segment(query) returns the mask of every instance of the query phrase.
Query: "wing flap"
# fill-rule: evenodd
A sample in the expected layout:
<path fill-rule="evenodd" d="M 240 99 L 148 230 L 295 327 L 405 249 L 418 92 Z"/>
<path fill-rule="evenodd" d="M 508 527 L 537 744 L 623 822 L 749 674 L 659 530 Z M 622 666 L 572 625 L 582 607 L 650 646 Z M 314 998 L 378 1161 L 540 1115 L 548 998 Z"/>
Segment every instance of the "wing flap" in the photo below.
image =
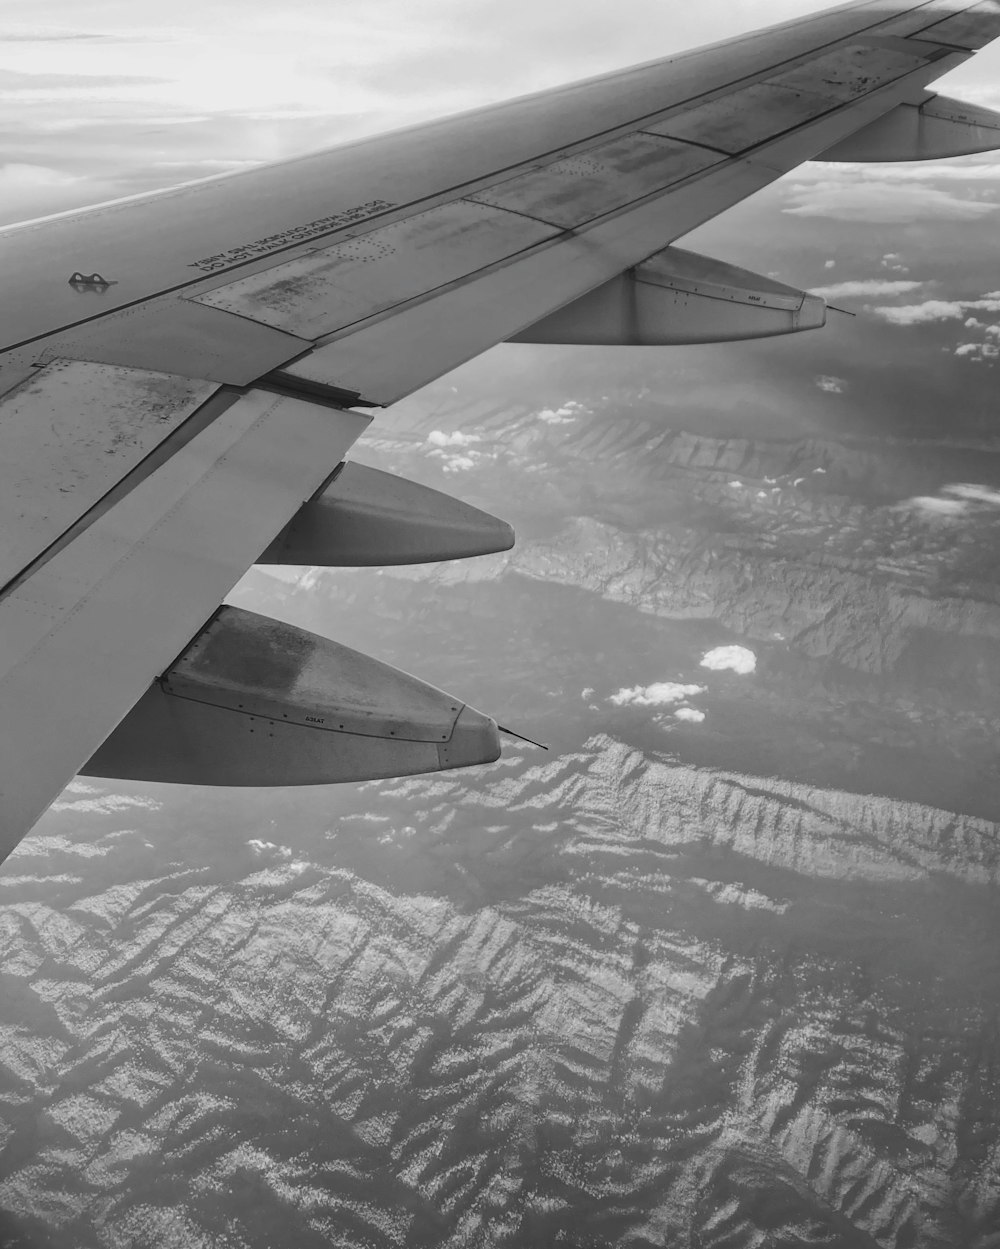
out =
<path fill-rule="evenodd" d="M 208 399 L 218 387 L 210 382 L 77 360 L 57 360 L 45 366 L 0 399 L 0 587 L 7 584 L 96 505 Z"/>
<path fill-rule="evenodd" d="M 366 416 L 255 391 L 242 396 L 229 395 L 211 423 L 0 599 L 0 859 L 6 856 L 33 821 L 201 627 L 242 574 L 341 459 L 370 421 Z"/>
<path fill-rule="evenodd" d="M 155 370 L 169 364 L 171 368 L 183 370 L 186 376 L 242 387 L 308 350 L 311 343 L 254 321 L 196 303 L 174 293 L 114 316 L 110 321 L 101 319 L 81 326 L 60 337 L 56 352 L 63 356 L 122 365 L 129 368 Z M 40 359 L 54 353 L 47 349 L 39 354 Z"/>

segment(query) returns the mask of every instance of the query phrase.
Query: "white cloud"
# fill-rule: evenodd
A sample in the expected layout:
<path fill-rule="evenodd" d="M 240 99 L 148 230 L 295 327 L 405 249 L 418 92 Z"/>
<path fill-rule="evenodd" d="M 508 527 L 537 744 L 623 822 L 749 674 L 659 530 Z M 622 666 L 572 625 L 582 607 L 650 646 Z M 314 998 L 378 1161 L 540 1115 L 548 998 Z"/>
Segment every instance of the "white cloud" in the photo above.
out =
<path fill-rule="evenodd" d="M 741 675 L 747 675 L 755 672 L 757 664 L 756 654 L 745 647 L 733 645 L 716 648 L 706 653 L 701 660 L 701 666 L 714 671 L 731 670 Z"/>
<path fill-rule="evenodd" d="M 246 844 L 258 855 L 263 855 L 268 852 L 272 852 L 276 856 L 283 859 L 287 859 L 291 857 L 292 853 L 291 849 L 283 846 L 279 846 L 275 843 L 258 839 L 249 839 Z"/>
<path fill-rule="evenodd" d="M 466 447 L 481 441 L 480 435 L 464 434 L 459 431 L 448 433 L 438 430 L 432 430 L 426 439 L 430 445 L 437 447 Z"/>
<path fill-rule="evenodd" d="M 849 171 L 816 183 L 798 181 L 789 187 L 790 206 L 783 209 L 784 213 L 804 218 L 827 218 L 845 221 L 862 221 L 868 224 L 902 224 L 925 220 L 944 220 L 973 221 L 995 213 L 1000 205 L 981 199 L 967 199 L 944 188 L 930 185 L 930 177 L 925 183 L 909 183 L 889 177 L 851 177 Z M 992 178 L 997 181 L 1000 170 L 991 166 Z"/>
<path fill-rule="evenodd" d="M 443 470 L 446 473 L 452 473 L 468 471 L 475 467 L 481 457 L 472 455 L 455 455 L 444 457 Z"/>
<path fill-rule="evenodd" d="M 959 515 L 965 512 L 968 506 L 966 502 L 954 499 L 944 499 L 933 496 L 917 496 L 904 501 L 897 506 L 897 510 L 916 510 L 932 516 L 951 517 Z"/>
<path fill-rule="evenodd" d="M 842 394 L 845 389 L 847 384 L 844 379 L 831 376 L 821 376 L 816 379 L 816 384 L 819 389 L 827 393 Z"/>
<path fill-rule="evenodd" d="M 943 487 L 943 493 L 954 495 L 960 499 L 987 504 L 994 506 L 1000 506 L 1000 491 L 986 486 L 969 483 L 959 483 Z"/>
<path fill-rule="evenodd" d="M 974 311 L 983 311 L 993 313 L 1000 313 L 1000 299 L 990 295 L 981 299 L 964 301 L 928 300 L 920 304 L 897 306 L 876 306 L 867 310 L 892 324 L 907 326 L 946 320 L 961 320 Z"/>
<path fill-rule="evenodd" d="M 581 698 L 586 701 L 592 698 L 596 692 L 594 688 L 590 687 L 586 687 L 581 692 Z"/>
<path fill-rule="evenodd" d="M 908 268 L 905 264 L 901 263 L 901 256 L 897 253 L 886 253 L 882 258 L 880 263 L 881 267 L 887 269 L 892 272 L 903 273 L 909 272 Z"/>
<path fill-rule="evenodd" d="M 571 402 L 557 409 L 547 408 L 540 410 L 537 417 L 543 422 L 552 425 L 558 425 L 572 423 L 577 419 L 579 409 L 581 405 L 575 402 Z"/>
<path fill-rule="evenodd" d="M 677 710 L 673 713 L 676 719 L 687 722 L 694 723 L 702 723 L 706 718 L 705 713 L 693 708 L 684 707 Z"/>
<path fill-rule="evenodd" d="M 969 342 L 960 344 L 955 348 L 954 355 L 961 357 L 968 358 L 974 363 L 1000 357 L 1000 345 L 992 342 L 979 343 Z"/>
<path fill-rule="evenodd" d="M 866 297 L 870 298 L 895 296 L 910 293 L 922 287 L 924 283 L 911 280 L 868 279 L 864 280 L 845 281 L 825 287 L 814 288 L 814 293 L 828 300 L 842 298 Z"/>
<path fill-rule="evenodd" d="M 680 702 L 705 692 L 705 687 L 695 685 L 670 682 L 658 682 L 645 687 L 639 686 L 621 689 L 615 694 L 610 696 L 609 701 L 616 706 L 660 707 Z"/>
<path fill-rule="evenodd" d="M 836 266 L 836 260 L 832 259 L 825 260 L 824 268 L 828 270 L 833 270 Z"/>

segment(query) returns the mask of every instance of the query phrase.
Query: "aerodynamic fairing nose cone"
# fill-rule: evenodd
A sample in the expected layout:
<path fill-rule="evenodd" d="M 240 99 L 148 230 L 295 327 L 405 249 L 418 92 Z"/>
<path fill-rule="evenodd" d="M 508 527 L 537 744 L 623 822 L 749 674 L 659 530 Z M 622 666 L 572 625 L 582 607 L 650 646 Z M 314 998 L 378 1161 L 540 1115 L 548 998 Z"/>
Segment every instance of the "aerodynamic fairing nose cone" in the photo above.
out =
<path fill-rule="evenodd" d="M 439 746 L 440 765 L 442 769 L 448 769 L 495 762 L 502 755 L 498 725 L 493 719 L 469 706 L 464 706 L 457 718 L 449 741 Z"/>

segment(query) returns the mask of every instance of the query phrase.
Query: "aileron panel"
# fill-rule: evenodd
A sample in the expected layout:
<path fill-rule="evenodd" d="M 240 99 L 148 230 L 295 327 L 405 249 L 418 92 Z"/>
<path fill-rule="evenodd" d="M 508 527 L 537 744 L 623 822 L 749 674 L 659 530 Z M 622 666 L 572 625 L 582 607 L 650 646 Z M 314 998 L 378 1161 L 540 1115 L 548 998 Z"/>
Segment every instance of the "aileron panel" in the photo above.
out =
<path fill-rule="evenodd" d="M 716 148 L 731 154 L 742 152 L 809 121 L 836 107 L 836 101 L 817 94 L 766 83 L 758 83 L 740 89 L 646 127 L 646 131 Z"/>
<path fill-rule="evenodd" d="M 195 296 L 194 301 L 260 322 L 304 339 L 315 340 L 522 252 L 559 234 L 553 227 L 484 204 L 456 200 L 345 242 L 278 265 Z"/>
<path fill-rule="evenodd" d="M 945 44 L 975 50 L 979 49 L 1000 36 L 1000 0 L 983 0 L 971 9 L 944 19 L 920 32 L 923 37 Z"/>
<path fill-rule="evenodd" d="M 918 52 L 909 53 L 862 43 L 845 46 L 808 61 L 797 67 L 769 77 L 766 81 L 771 85 L 801 92 L 810 92 L 838 104 L 844 104 L 870 93 L 926 65 L 926 58 Z"/>
<path fill-rule="evenodd" d="M 571 156 L 476 193 L 471 199 L 516 211 L 570 230 L 651 195 L 719 163 L 719 155 L 663 136 L 641 133 L 627 135 Z"/>

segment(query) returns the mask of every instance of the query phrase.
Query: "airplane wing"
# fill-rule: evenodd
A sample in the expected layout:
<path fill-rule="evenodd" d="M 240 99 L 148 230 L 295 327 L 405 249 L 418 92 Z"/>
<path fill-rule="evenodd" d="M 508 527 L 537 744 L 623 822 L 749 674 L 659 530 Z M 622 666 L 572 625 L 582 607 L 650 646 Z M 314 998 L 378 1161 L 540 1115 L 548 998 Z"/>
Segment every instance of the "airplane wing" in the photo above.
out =
<path fill-rule="evenodd" d="M 496 724 L 453 697 L 337 644 L 219 603 L 252 563 L 378 564 L 450 558 L 509 547 L 510 529 L 484 513 L 344 459 L 377 411 L 500 341 L 664 343 L 752 337 L 819 327 L 826 314 L 821 299 L 672 245 L 691 230 L 809 159 L 912 159 L 1000 148 L 1000 116 L 932 95 L 927 86 L 1000 34 L 1000 0 L 866 0 L 666 60 L 298 159 L 25 224 L 0 233 L 0 859 L 8 853 L 75 772 L 226 784 L 309 783 L 451 768 L 497 757 Z"/>

